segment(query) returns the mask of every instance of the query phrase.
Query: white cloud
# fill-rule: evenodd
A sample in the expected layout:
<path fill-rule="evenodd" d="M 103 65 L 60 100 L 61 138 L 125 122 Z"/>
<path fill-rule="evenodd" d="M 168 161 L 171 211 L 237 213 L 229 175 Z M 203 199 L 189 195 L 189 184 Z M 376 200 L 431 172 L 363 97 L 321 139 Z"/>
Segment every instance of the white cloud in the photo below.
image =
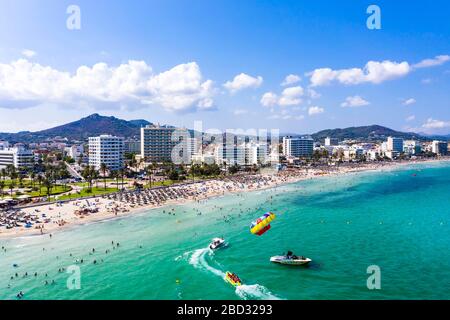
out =
<path fill-rule="evenodd" d="M 361 97 L 357 95 L 358 96 L 350 96 L 346 98 L 345 102 L 341 103 L 341 106 L 344 107 L 359 107 L 369 105 L 370 103 Z"/>
<path fill-rule="evenodd" d="M 263 80 L 264 79 L 260 76 L 256 77 L 253 77 L 244 73 L 235 76 L 233 80 L 231 81 L 227 81 L 223 86 L 227 89 L 232 93 L 234 93 L 240 90 L 248 88 L 257 88 L 262 84 Z"/>
<path fill-rule="evenodd" d="M 265 93 L 264 93 L 260 101 L 262 105 L 266 107 L 270 107 L 275 106 L 278 102 L 278 97 L 275 93 L 271 92 L 267 92 Z"/>
<path fill-rule="evenodd" d="M 151 67 L 143 61 L 129 61 L 116 67 L 111 67 L 104 63 L 98 63 L 90 67 L 81 65 L 74 74 L 31 62 L 25 59 L 20 59 L 7 64 L 0 64 L 0 107 L 18 108 L 28 107 L 43 103 L 55 103 L 74 106 L 89 104 L 96 106 L 106 105 L 116 107 L 132 106 L 136 108 L 151 104 L 160 105 L 166 110 L 177 111 L 185 111 L 197 109 L 212 109 L 214 104 L 212 98 L 215 92 L 212 81 L 203 79 L 199 66 L 194 62 L 178 65 L 167 71 L 158 74 L 154 74 Z"/>
<path fill-rule="evenodd" d="M 278 102 L 279 106 L 288 106 L 299 105 L 302 101 L 300 97 L 304 95 L 304 89 L 300 86 L 295 86 L 297 87 L 292 87 L 284 89 Z"/>
<path fill-rule="evenodd" d="M 425 59 L 418 63 L 413 65 L 414 68 L 424 68 L 436 66 L 441 65 L 450 60 L 450 56 L 448 55 L 439 55 L 434 58 L 430 59 Z"/>
<path fill-rule="evenodd" d="M 450 121 L 446 121 L 438 120 L 432 118 L 428 118 L 426 123 L 422 125 L 423 128 L 428 129 L 439 129 L 450 128 Z"/>
<path fill-rule="evenodd" d="M 428 78 L 423 79 L 421 80 L 422 84 L 430 84 L 432 81 L 432 79 Z"/>
<path fill-rule="evenodd" d="M 37 53 L 34 51 L 29 49 L 25 49 L 22 51 L 22 55 L 23 55 L 28 58 L 30 58 L 34 57 Z"/>
<path fill-rule="evenodd" d="M 305 90 L 300 86 L 296 86 L 294 87 L 290 87 L 283 90 L 280 96 L 272 92 L 266 92 L 262 97 L 260 101 L 262 105 L 268 107 L 272 107 L 276 105 L 284 107 L 289 106 L 294 106 L 298 105 L 302 103 L 301 97 L 305 95 Z"/>
<path fill-rule="evenodd" d="M 307 74 L 310 78 L 311 86 L 315 87 L 320 86 L 327 85 L 333 82 L 336 82 L 347 85 L 355 85 L 363 83 L 369 83 L 378 84 L 388 80 L 399 78 L 407 75 L 415 69 L 422 68 L 426 68 L 441 65 L 450 60 L 450 55 L 441 55 L 431 59 L 425 59 L 418 63 L 411 65 L 405 61 L 399 63 L 387 60 L 381 62 L 377 61 L 370 61 L 362 68 L 353 68 L 334 70 L 330 68 L 319 68 Z"/>
<path fill-rule="evenodd" d="M 333 70 L 329 68 L 323 68 L 317 69 L 307 75 L 310 75 L 311 86 L 315 87 L 329 84 L 335 81 L 347 85 L 354 85 L 364 83 L 371 83 L 378 84 L 385 81 L 401 77 L 406 75 L 412 70 L 408 62 L 403 62 L 399 63 L 386 60 L 382 62 L 372 61 L 368 62 L 363 69 L 359 68 L 344 69 L 338 70 Z"/>
<path fill-rule="evenodd" d="M 406 106 L 411 105 L 416 103 L 416 100 L 414 98 L 411 98 L 404 100 L 402 104 Z"/>
<path fill-rule="evenodd" d="M 290 75 L 286 76 L 284 80 L 281 84 L 281 86 L 288 86 L 297 83 L 302 80 L 301 79 L 300 76 L 293 74 L 288 74 Z"/>
<path fill-rule="evenodd" d="M 320 114 L 325 112 L 324 108 L 322 108 L 317 106 L 313 106 L 308 109 L 308 113 L 310 116 Z"/>
<path fill-rule="evenodd" d="M 247 114 L 248 112 L 248 110 L 244 109 L 237 109 L 233 111 L 233 114 L 237 116 Z"/>
<path fill-rule="evenodd" d="M 409 116 L 404 120 L 408 122 L 416 120 L 415 119 L 415 115 L 410 115 L 412 116 Z"/>

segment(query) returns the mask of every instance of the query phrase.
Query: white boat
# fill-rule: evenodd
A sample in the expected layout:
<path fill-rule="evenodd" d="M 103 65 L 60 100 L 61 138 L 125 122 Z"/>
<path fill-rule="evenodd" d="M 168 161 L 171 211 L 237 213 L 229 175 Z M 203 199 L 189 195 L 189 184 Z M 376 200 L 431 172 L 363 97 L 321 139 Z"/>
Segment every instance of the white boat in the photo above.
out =
<path fill-rule="evenodd" d="M 209 247 L 211 250 L 215 250 L 220 248 L 224 246 L 225 244 L 225 240 L 221 238 L 214 238 L 210 244 Z"/>
<path fill-rule="evenodd" d="M 270 261 L 276 263 L 287 265 L 305 265 L 311 262 L 312 260 L 308 258 L 304 257 L 300 257 L 293 255 L 285 255 L 283 256 L 274 256 L 270 258 Z"/>

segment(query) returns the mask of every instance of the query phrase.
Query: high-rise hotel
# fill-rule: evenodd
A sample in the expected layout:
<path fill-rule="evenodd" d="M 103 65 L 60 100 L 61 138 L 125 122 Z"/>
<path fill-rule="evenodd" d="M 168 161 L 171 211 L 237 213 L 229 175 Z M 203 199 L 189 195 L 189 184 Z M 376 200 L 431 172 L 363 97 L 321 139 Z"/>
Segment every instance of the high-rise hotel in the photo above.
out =
<path fill-rule="evenodd" d="M 157 163 L 166 162 L 183 163 L 187 164 L 190 163 L 192 154 L 195 154 L 199 146 L 198 147 L 197 139 L 192 138 L 188 130 L 184 128 L 178 128 L 156 125 L 150 125 L 141 128 L 141 157 L 147 162 Z"/>
<path fill-rule="evenodd" d="M 312 156 L 314 147 L 314 142 L 312 138 L 308 137 L 296 137 L 298 138 L 290 137 L 283 137 L 283 154 L 287 156 L 300 157 L 308 157 Z"/>
<path fill-rule="evenodd" d="M 120 170 L 123 166 L 124 140 L 122 137 L 118 137 L 109 135 L 103 135 L 96 137 L 89 137 L 89 165 L 93 166 L 99 171 L 101 164 L 106 164 L 108 170 Z"/>

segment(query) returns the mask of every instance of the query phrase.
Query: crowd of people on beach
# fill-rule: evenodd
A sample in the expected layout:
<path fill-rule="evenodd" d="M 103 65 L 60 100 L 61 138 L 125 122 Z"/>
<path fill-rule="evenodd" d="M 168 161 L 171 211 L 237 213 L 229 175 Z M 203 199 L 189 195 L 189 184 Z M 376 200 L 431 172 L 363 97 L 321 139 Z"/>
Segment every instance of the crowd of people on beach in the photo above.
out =
<path fill-rule="evenodd" d="M 19 209 L 15 208 L 0 209 L 0 234 L 35 233 L 45 234 L 56 228 L 91 219 L 101 219 L 129 213 L 136 209 L 158 207 L 168 204 L 181 203 L 185 201 L 195 201 L 228 193 L 242 192 L 263 189 L 320 176 L 328 176 L 368 170 L 382 170 L 393 165 L 389 163 L 381 162 L 379 163 L 348 163 L 344 165 L 334 166 L 325 165 L 313 167 L 291 168 L 274 173 L 264 174 L 241 174 L 223 177 L 219 179 L 203 180 L 147 189 L 123 190 L 91 199 L 75 200 Z"/>

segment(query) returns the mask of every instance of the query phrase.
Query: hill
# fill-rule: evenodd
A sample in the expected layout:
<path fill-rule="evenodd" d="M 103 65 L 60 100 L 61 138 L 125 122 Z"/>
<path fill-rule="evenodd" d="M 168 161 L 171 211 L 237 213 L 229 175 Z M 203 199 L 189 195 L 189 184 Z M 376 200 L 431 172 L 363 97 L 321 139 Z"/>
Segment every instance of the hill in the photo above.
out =
<path fill-rule="evenodd" d="M 314 140 L 321 141 L 328 137 L 338 138 L 340 141 L 347 139 L 366 141 L 378 141 L 385 140 L 389 136 L 399 137 L 405 139 L 427 140 L 427 138 L 415 133 L 409 132 L 404 132 L 396 131 L 392 129 L 385 127 L 377 125 L 372 125 L 370 126 L 352 127 L 340 129 L 329 129 L 320 131 L 312 135 Z"/>
<path fill-rule="evenodd" d="M 34 132 L 4 133 L 0 133 L 0 139 L 10 141 L 11 143 L 20 142 L 30 143 L 28 142 L 44 141 L 49 138 L 64 137 L 70 140 L 84 140 L 91 136 L 97 136 L 103 134 L 109 134 L 128 138 L 139 137 L 140 133 L 140 128 L 151 123 L 145 120 L 133 120 L 129 121 L 116 118 L 112 116 L 108 117 L 97 114 L 93 114 L 89 116 L 73 122 L 45 130 Z"/>

